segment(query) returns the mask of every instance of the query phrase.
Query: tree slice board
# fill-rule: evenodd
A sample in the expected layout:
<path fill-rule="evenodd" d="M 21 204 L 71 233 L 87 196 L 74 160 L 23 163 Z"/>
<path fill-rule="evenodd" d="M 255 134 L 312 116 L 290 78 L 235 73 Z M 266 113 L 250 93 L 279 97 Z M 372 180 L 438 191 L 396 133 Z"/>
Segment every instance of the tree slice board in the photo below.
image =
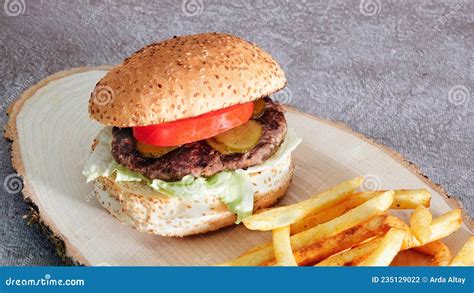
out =
<path fill-rule="evenodd" d="M 92 68 L 78 68 L 52 75 L 26 91 L 9 110 L 10 119 L 5 129 L 5 136 L 13 141 L 12 152 L 13 165 L 24 181 L 23 195 L 37 206 L 42 223 L 48 226 L 54 235 L 63 240 L 68 255 L 78 262 L 87 265 L 210 265 L 230 260 L 252 247 L 270 239 L 270 233 L 249 231 L 241 225 L 227 228 L 207 234 L 182 238 L 169 238 L 141 233 L 120 223 L 106 212 L 92 195 L 92 184 L 86 184 L 81 171 L 90 151 L 92 140 L 102 127 L 99 123 L 89 120 L 87 107 L 90 94 L 96 83 L 107 71 L 107 67 Z M 286 116 L 290 127 L 294 128 L 303 141 L 293 155 L 296 172 L 291 188 L 279 204 L 284 205 L 305 199 L 318 192 L 329 188 L 342 181 L 360 175 L 368 175 L 364 188 L 428 188 L 432 195 L 431 211 L 437 216 L 459 206 L 458 202 L 448 196 L 442 188 L 432 183 L 412 164 L 405 161 L 402 156 L 352 131 L 343 125 L 320 119 L 287 107 Z M 464 213 L 464 224 L 459 231 L 444 240 L 455 254 L 472 233 L 473 221 Z M 405 253 L 397 258 L 396 264 L 427 264 L 412 253 Z M 397 213 L 406 220 L 410 213 L 403 211 Z"/>

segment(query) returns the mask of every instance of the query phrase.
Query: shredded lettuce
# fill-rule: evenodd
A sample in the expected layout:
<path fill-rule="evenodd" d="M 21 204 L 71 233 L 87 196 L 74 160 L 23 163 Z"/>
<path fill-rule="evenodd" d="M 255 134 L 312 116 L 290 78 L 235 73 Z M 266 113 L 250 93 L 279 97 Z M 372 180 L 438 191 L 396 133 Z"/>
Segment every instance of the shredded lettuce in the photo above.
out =
<path fill-rule="evenodd" d="M 137 172 L 132 171 L 117 163 L 113 158 L 111 154 L 111 147 L 112 133 L 110 127 L 105 127 L 99 134 L 97 138 L 97 143 L 83 171 L 83 175 L 87 178 L 87 183 L 100 176 L 109 177 L 114 174 L 116 182 L 125 181 L 143 182 L 156 191 L 171 197 L 177 197 L 193 199 L 194 196 L 213 195 L 220 195 L 220 200 L 227 205 L 228 209 L 237 215 L 237 224 L 246 217 L 252 214 L 253 206 L 253 191 L 249 173 L 258 172 L 271 167 L 279 163 L 292 151 L 297 147 L 301 140 L 291 129 L 289 129 L 284 141 L 276 153 L 263 164 L 249 168 L 245 170 L 222 171 L 212 176 L 196 178 L 190 175 L 185 176 L 179 181 L 169 182 L 158 179 L 151 180 Z"/>

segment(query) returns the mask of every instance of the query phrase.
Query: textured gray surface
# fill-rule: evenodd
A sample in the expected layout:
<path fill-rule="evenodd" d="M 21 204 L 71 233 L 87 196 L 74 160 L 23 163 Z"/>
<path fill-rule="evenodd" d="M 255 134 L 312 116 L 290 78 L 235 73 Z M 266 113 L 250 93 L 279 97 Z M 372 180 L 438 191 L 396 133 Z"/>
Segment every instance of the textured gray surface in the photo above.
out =
<path fill-rule="evenodd" d="M 0 22 L 0 90 L 2 94 L 1 115 L 2 128 L 6 120 L 5 107 L 22 91 L 48 75 L 64 69 L 87 65 L 115 64 L 144 45 L 176 35 L 213 31 L 233 33 L 256 43 L 271 53 L 282 65 L 289 81 L 288 88 L 275 97 L 306 112 L 344 122 L 354 129 L 396 150 L 418 165 L 433 181 L 442 185 L 452 194 L 461 199 L 469 214 L 473 216 L 474 162 L 474 86 L 473 75 L 474 1 L 448 2 L 385 0 L 375 1 L 292 1 L 276 0 L 233 2 L 215 1 L 98 1 L 24 1 L 3 0 Z M 22 217 L 27 208 L 20 195 L 7 192 L 4 186 L 0 191 L 0 265 L 48 265 L 61 264 L 52 247 L 38 229 L 29 227 Z M 7 176 L 13 172 L 10 162 L 9 143 L 1 140 L 1 179 L 7 183 Z"/>

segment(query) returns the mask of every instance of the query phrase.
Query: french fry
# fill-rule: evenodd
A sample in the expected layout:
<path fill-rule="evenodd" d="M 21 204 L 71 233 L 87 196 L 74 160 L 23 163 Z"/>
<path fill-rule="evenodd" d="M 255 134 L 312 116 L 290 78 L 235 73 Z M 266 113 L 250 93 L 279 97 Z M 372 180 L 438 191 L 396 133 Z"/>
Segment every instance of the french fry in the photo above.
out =
<path fill-rule="evenodd" d="M 343 266 L 356 265 L 368 257 L 369 253 L 374 251 L 376 247 L 374 243 L 379 244 L 383 237 L 372 237 L 365 241 L 360 241 L 360 244 L 353 248 L 342 252 L 334 256 L 334 258 L 330 257 L 321 264 L 321 266 Z M 403 242 L 405 246 L 411 246 L 412 240 L 412 236 L 408 225 L 400 219 L 392 215 L 388 215 L 387 220 L 387 225 L 381 232 L 378 236 L 383 236 L 386 232 L 392 228 L 400 229 L 406 232 L 405 238 Z"/>
<path fill-rule="evenodd" d="M 462 215 L 460 209 L 456 209 L 446 213 L 441 216 L 436 218 L 432 220 L 431 227 L 431 234 L 427 242 L 432 242 L 446 237 L 450 235 L 456 231 L 461 227 L 462 223 Z"/>
<path fill-rule="evenodd" d="M 427 243 L 428 240 L 431 234 L 431 227 L 430 227 L 432 220 L 432 215 L 428 209 L 422 206 L 418 206 L 414 211 L 410 219 L 410 224 L 411 230 L 413 234 L 418 240 L 422 244 Z"/>
<path fill-rule="evenodd" d="M 297 251 L 314 243 L 327 239 L 355 226 L 356 226 L 373 217 L 381 214 L 388 210 L 393 200 L 393 191 L 387 191 L 369 200 L 361 205 L 338 217 L 330 221 L 294 235 L 290 237 L 291 245 L 293 251 Z M 258 249 L 253 249 L 227 264 L 239 266 L 253 266 L 262 264 L 272 260 L 274 256 L 272 244 L 270 243 Z M 298 258 L 297 263 L 299 264 Z"/>
<path fill-rule="evenodd" d="M 306 242 L 300 244 L 304 247 L 297 250 L 293 247 L 294 255 L 296 260 L 299 265 L 307 265 L 314 263 L 357 244 L 365 239 L 378 235 L 382 235 L 391 228 L 396 228 L 405 230 L 406 234 L 405 240 L 403 243 L 402 250 L 418 247 L 423 245 L 411 234 L 409 226 L 398 218 L 393 216 L 389 216 L 388 220 L 380 221 L 380 218 L 376 217 L 332 237 L 308 243 Z M 432 220 L 431 226 L 432 234 L 427 242 L 433 242 L 448 236 L 456 231 L 460 228 L 462 221 L 460 210 L 454 210 Z M 251 266 L 262 265 L 269 265 L 273 264 L 274 255 L 271 244 L 266 243 L 253 248 L 236 259 L 221 265 Z M 291 237 L 292 246 L 294 241 L 294 236 L 302 234 L 302 232 Z M 384 222 L 383 227 L 378 230 L 382 222 Z M 358 263 L 354 259 L 353 264 Z M 386 217 L 386 215 L 382 215 L 381 217 Z M 380 224 L 373 224 L 378 222 Z"/>
<path fill-rule="evenodd" d="M 353 208 L 374 197 L 381 194 L 386 191 L 372 191 L 370 192 L 358 192 L 351 195 L 347 198 L 339 203 L 332 206 L 327 209 L 303 219 L 291 225 L 291 233 L 292 235 L 303 231 L 322 223 L 329 221 L 339 216 Z M 404 209 L 415 208 L 420 205 L 427 207 L 429 207 L 430 201 L 430 195 L 427 189 L 416 189 L 414 190 L 394 190 L 394 198 L 391 207 L 393 209 Z"/>
<path fill-rule="evenodd" d="M 383 213 L 388 210 L 393 200 L 393 191 L 388 191 L 369 200 L 361 205 L 338 217 L 328 222 L 316 226 L 310 229 L 294 235 L 291 237 L 293 250 L 298 250 L 313 242 L 333 236 L 345 230 L 355 226 L 375 216 Z"/>
<path fill-rule="evenodd" d="M 415 189 L 411 190 L 395 190 L 394 200 L 393 204 L 391 208 L 394 209 L 414 209 L 419 206 L 423 206 L 429 208 L 430 206 L 431 195 L 427 189 Z"/>
<path fill-rule="evenodd" d="M 404 229 L 407 234 L 405 240 L 403 250 L 411 248 L 423 254 L 431 256 L 431 263 L 435 266 L 444 266 L 450 263 L 451 257 L 451 253 L 448 247 L 440 241 L 431 242 L 422 246 L 414 246 L 417 245 L 421 245 L 420 242 L 407 240 L 407 238 L 414 237 L 408 232 L 410 231 L 407 225 L 403 221 L 391 215 L 390 227 L 395 228 Z M 376 249 L 377 245 L 381 241 L 380 237 L 367 242 L 329 257 L 316 265 L 319 266 L 343 266 L 356 265 L 363 260 Z M 434 225 L 447 227 L 448 231 L 442 234 L 449 234 L 458 229 L 456 225 L 447 225 L 447 223 L 456 222 L 458 218 L 456 212 L 451 212 L 441 217 L 440 217 Z M 439 239 L 443 237 L 444 235 L 437 234 L 432 236 Z"/>
<path fill-rule="evenodd" d="M 341 252 L 337 254 L 333 255 L 315 265 L 317 266 L 351 266 L 359 263 L 363 260 L 379 246 L 382 239 L 381 237 L 377 237 L 368 242 L 359 245 L 355 247 Z"/>
<path fill-rule="evenodd" d="M 405 240 L 402 247 L 402 250 L 413 249 L 419 252 L 432 257 L 431 260 L 432 264 L 441 266 L 449 264 L 451 257 L 451 253 L 449 249 L 445 244 L 437 240 L 447 236 L 456 231 L 461 226 L 461 215 L 459 210 L 454 210 L 443 215 L 432 221 L 431 228 L 434 232 L 430 237 L 430 243 L 423 245 L 412 235 L 408 226 L 398 218 L 391 216 L 390 227 L 405 230 L 406 234 Z M 354 265 L 361 261 L 369 252 L 374 250 L 374 244 L 369 244 L 373 241 L 381 241 L 380 240 L 373 240 L 330 257 L 317 264 L 319 266 L 331 266 Z"/>
<path fill-rule="evenodd" d="M 372 237 L 384 235 L 390 228 L 399 227 L 398 218 L 385 213 L 371 218 L 360 224 L 331 237 L 320 240 L 293 252 L 295 258 L 298 264 L 303 266 L 312 265 L 330 256 L 357 245 Z M 270 266 L 275 264 L 275 260 L 260 264 Z"/>
<path fill-rule="evenodd" d="M 361 266 L 388 266 L 401 249 L 404 240 L 406 235 L 405 231 L 401 229 L 391 228 L 387 233 L 380 242 L 379 246 L 364 260 L 357 265 Z"/>
<path fill-rule="evenodd" d="M 291 234 L 295 234 L 303 231 L 322 223 L 327 222 L 341 215 L 359 205 L 374 197 L 383 193 L 376 191 L 374 192 L 359 192 L 352 195 L 347 198 L 339 203 L 332 206 L 327 209 L 315 214 L 305 218 L 300 221 L 296 222 L 291 225 Z"/>
<path fill-rule="evenodd" d="M 428 243 L 436 241 L 446 237 L 457 231 L 461 227 L 462 223 L 461 210 L 457 209 L 448 212 L 432 220 L 432 222 L 430 226 L 431 230 L 431 234 L 427 242 Z M 404 250 L 424 245 L 417 238 L 413 236 L 410 229 L 407 231 L 408 236 L 403 244 L 402 250 Z"/>
<path fill-rule="evenodd" d="M 474 237 L 471 237 L 464 245 L 450 264 L 450 266 L 470 266 L 474 265 Z"/>
<path fill-rule="evenodd" d="M 267 231 L 286 226 L 288 226 L 310 215 L 324 210 L 347 197 L 362 184 L 363 177 L 357 177 L 346 181 L 331 189 L 300 202 L 290 205 L 282 207 L 271 209 L 264 212 L 253 215 L 244 219 L 243 222 L 248 229 L 253 230 Z"/>
<path fill-rule="evenodd" d="M 440 241 L 434 241 L 419 247 L 415 247 L 414 250 L 419 252 L 425 255 L 431 256 L 431 264 L 434 266 L 445 266 L 450 263 L 452 258 L 451 253 L 449 249 L 445 244 Z"/>
<path fill-rule="evenodd" d="M 292 249 L 290 241 L 290 226 L 285 226 L 287 227 L 278 228 L 272 231 L 273 239 L 273 245 L 276 262 L 276 266 L 298 266 L 293 255 Z"/>
<path fill-rule="evenodd" d="M 348 265 L 389 265 L 399 251 L 409 249 L 431 256 L 433 264 L 442 265 L 448 264 L 452 256 L 448 247 L 438 240 L 458 230 L 462 223 L 461 210 L 454 210 L 434 219 L 426 208 L 430 206 L 430 195 L 427 189 L 360 192 L 353 192 L 362 183 L 362 178 L 358 177 L 342 183 L 334 188 L 296 204 L 274 209 L 269 209 L 245 219 L 244 224 L 251 229 L 266 231 L 273 230 L 273 242 L 267 243 L 254 247 L 237 258 L 221 265 L 247 266 L 264 265 L 313 265 L 318 262 L 317 266 Z M 415 209 L 409 226 L 397 217 L 384 213 L 389 209 Z M 459 256 L 461 264 L 473 262 L 464 255 L 472 253 L 472 247 L 467 245 Z"/>

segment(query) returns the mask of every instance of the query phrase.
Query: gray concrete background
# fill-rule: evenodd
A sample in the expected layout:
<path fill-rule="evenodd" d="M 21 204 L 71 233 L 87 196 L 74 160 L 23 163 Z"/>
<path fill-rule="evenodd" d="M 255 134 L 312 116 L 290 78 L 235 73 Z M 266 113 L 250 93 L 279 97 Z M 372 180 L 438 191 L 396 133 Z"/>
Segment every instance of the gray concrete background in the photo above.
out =
<path fill-rule="evenodd" d="M 232 33 L 256 43 L 271 53 L 286 71 L 289 84 L 276 98 L 309 113 L 346 123 L 355 130 L 396 150 L 418 165 L 435 182 L 445 187 L 449 193 L 460 199 L 472 217 L 473 213 L 474 165 L 474 86 L 473 75 L 474 1 L 402 1 L 398 0 L 324 1 L 247 0 L 242 2 L 196 0 L 160 1 L 49 1 L 3 0 L 0 15 L 0 65 L 1 118 L 2 128 L 6 120 L 5 109 L 22 91 L 50 74 L 73 67 L 89 65 L 115 64 L 144 45 L 176 35 L 215 31 Z M 9 142 L 1 140 L 0 177 L 5 185 L 0 190 L 0 265 L 57 265 L 61 263 L 52 246 L 36 227 L 29 227 L 23 217 L 27 207 L 18 193 L 12 192 L 8 175 L 13 173 L 10 161 Z"/>

